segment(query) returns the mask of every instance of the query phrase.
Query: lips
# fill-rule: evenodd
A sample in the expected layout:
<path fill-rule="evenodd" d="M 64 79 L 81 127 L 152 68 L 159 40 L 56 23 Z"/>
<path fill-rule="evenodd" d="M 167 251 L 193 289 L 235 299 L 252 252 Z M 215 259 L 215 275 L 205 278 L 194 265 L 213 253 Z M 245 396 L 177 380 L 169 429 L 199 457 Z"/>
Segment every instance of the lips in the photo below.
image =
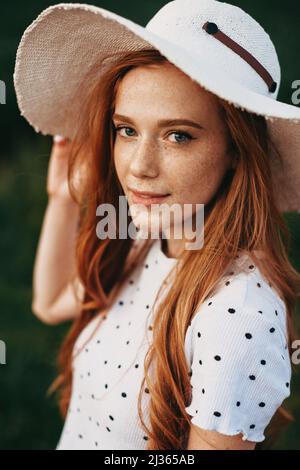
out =
<path fill-rule="evenodd" d="M 148 205 L 160 203 L 164 200 L 170 195 L 168 194 L 163 194 L 146 192 L 140 193 L 142 192 L 136 192 L 132 190 L 131 189 L 133 203 Z"/>
<path fill-rule="evenodd" d="M 168 195 L 169 194 L 159 193 L 150 192 L 142 191 L 137 191 L 129 188 L 132 192 L 134 194 L 140 197 L 146 197 L 144 198 L 155 197 L 164 197 Z"/>

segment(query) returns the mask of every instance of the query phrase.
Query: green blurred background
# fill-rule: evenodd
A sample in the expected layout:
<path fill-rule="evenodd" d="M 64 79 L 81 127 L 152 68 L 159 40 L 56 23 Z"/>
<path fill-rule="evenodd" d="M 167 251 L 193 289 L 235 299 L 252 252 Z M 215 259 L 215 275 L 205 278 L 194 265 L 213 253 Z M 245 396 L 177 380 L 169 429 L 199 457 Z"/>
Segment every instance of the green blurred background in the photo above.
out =
<path fill-rule="evenodd" d="M 54 398 L 46 398 L 46 390 L 55 376 L 55 357 L 62 339 L 70 325 L 48 326 L 41 323 L 31 312 L 31 288 L 34 257 L 47 199 L 45 188 L 48 162 L 52 139 L 36 133 L 18 111 L 13 83 L 13 75 L 16 51 L 23 32 L 42 10 L 55 3 L 30 0 L 24 2 L 19 0 L 1 4 L 0 57 L 0 79 L 6 83 L 6 104 L 0 106 L 1 145 L 0 150 L 0 215 L 1 225 L 0 248 L 1 252 L 0 271 L 0 340 L 6 341 L 6 365 L 0 365 L 0 449 L 55 449 L 63 425 Z M 262 2 L 258 0 L 239 0 L 228 2 L 241 7 L 262 24 L 272 38 L 278 53 L 282 69 L 282 80 L 278 99 L 291 104 L 292 82 L 300 78 L 299 55 L 300 50 L 299 32 L 300 0 L 277 0 Z M 141 2 L 136 0 L 124 1 L 102 1 L 91 3 L 106 8 L 144 25 L 166 1 L 153 0 Z M 300 449 L 300 379 L 297 369 L 292 384 L 292 395 L 285 403 L 297 419 L 282 435 L 273 449 Z M 290 229 L 293 243 L 290 255 L 292 263 L 300 272 L 300 214 L 289 213 L 284 216 Z M 297 322 L 300 328 L 298 307 Z"/>

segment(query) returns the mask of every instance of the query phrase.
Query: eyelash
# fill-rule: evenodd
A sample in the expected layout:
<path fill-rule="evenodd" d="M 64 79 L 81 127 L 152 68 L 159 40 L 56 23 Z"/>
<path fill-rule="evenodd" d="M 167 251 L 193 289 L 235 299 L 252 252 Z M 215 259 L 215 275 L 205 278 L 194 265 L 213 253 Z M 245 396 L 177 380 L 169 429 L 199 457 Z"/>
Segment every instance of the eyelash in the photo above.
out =
<path fill-rule="evenodd" d="M 179 134 L 184 136 L 188 139 L 187 143 L 186 141 L 182 142 L 174 142 L 180 145 L 181 144 L 188 143 L 192 140 L 194 139 L 189 133 L 181 131 L 178 130 L 178 131 L 175 130 L 169 133 L 171 134 L 168 135 L 175 134 Z M 113 126 L 115 131 L 117 132 L 124 128 L 125 129 L 132 129 L 131 127 L 127 126 Z M 131 136 L 126 136 L 129 137 Z"/>

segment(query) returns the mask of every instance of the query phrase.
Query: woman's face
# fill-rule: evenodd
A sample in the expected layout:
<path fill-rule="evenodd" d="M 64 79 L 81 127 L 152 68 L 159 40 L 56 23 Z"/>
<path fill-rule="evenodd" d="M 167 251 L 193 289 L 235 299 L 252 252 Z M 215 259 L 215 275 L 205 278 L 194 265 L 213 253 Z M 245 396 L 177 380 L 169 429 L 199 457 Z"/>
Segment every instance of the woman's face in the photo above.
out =
<path fill-rule="evenodd" d="M 160 202 L 169 205 L 176 203 L 182 207 L 186 204 L 208 204 L 218 188 L 226 172 L 232 165 L 232 159 L 227 150 L 229 139 L 216 97 L 202 88 L 169 62 L 161 65 L 139 67 L 129 71 L 122 80 L 117 91 L 115 110 L 113 121 L 114 127 L 118 128 L 114 145 L 114 156 L 116 171 L 129 205 L 135 205 L 131 189 L 168 195 Z M 139 225 L 148 217 L 151 206 L 140 205 L 135 217 L 140 221 Z M 178 121 L 174 123 L 161 122 L 172 120 Z"/>

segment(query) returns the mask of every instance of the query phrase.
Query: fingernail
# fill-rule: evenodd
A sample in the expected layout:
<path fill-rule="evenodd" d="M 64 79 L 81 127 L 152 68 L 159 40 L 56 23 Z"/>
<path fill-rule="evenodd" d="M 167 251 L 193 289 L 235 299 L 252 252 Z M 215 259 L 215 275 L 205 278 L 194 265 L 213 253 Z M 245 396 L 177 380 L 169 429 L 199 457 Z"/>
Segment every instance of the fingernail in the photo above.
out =
<path fill-rule="evenodd" d="M 62 143 L 66 141 L 66 138 L 64 136 L 56 135 L 53 138 L 54 142 L 57 143 Z"/>

